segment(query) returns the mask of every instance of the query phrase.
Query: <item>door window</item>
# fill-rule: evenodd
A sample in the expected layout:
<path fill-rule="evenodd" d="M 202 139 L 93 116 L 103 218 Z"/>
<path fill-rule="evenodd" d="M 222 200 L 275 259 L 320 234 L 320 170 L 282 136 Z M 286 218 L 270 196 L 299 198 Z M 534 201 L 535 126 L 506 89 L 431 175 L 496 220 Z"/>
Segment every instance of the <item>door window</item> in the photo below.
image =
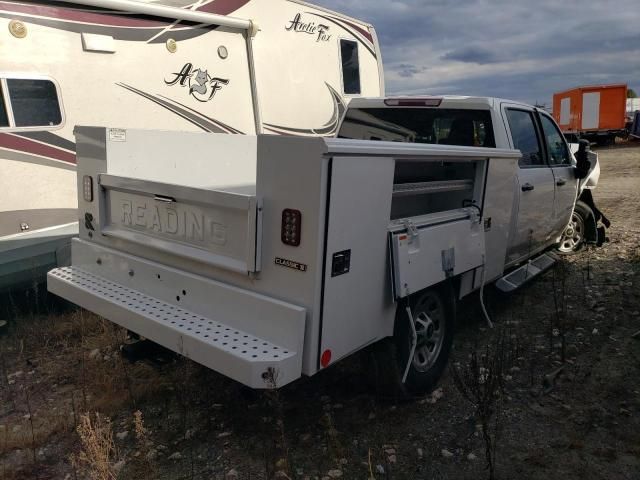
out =
<path fill-rule="evenodd" d="M 540 115 L 541 122 L 544 135 L 548 151 L 548 160 L 551 166 L 567 165 L 571 164 L 570 158 L 567 146 L 562 135 L 553 122 L 545 115 Z"/>
<path fill-rule="evenodd" d="M 510 109 L 506 111 L 514 148 L 521 150 L 522 156 L 519 161 L 519 166 L 524 167 L 540 166 L 544 165 L 541 149 L 533 117 L 532 112 L 523 110 Z"/>
<path fill-rule="evenodd" d="M 341 56 L 343 79 L 343 89 L 345 94 L 357 94 L 361 93 L 358 51 L 358 44 L 354 41 L 341 39 L 340 42 Z"/>

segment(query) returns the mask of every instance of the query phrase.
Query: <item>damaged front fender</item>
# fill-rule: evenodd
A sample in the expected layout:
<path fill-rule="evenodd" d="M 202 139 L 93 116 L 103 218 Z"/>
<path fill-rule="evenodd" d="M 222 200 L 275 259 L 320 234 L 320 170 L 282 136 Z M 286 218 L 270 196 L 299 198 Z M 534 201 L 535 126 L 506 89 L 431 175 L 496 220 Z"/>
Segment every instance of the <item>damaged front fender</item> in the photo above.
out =
<path fill-rule="evenodd" d="M 609 239 L 606 236 L 606 229 L 610 227 L 610 222 L 606 217 L 596 206 L 593 197 L 592 191 L 597 185 L 600 174 L 600 168 L 597 153 L 590 150 L 588 141 L 582 140 L 578 146 L 577 152 L 575 152 L 576 164 L 576 176 L 579 180 L 579 194 L 578 201 L 585 205 L 590 210 L 590 214 L 584 219 L 585 223 L 585 242 L 600 246 Z"/>
<path fill-rule="evenodd" d="M 580 193 L 579 201 L 580 201 L 589 207 L 593 215 L 585 219 L 585 240 L 589 243 L 599 246 L 608 241 L 608 237 L 606 237 L 606 230 L 610 227 L 611 223 L 608 219 L 596 206 L 593 197 L 591 189 L 585 189 Z"/>

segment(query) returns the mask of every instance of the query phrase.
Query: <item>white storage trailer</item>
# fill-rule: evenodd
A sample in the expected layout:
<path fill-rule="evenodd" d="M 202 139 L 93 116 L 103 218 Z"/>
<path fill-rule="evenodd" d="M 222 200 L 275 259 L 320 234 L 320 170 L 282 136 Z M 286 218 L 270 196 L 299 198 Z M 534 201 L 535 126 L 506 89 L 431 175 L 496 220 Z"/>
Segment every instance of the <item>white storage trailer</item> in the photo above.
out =
<path fill-rule="evenodd" d="M 80 231 L 72 246 L 72 266 L 55 269 L 48 274 L 48 290 L 252 388 L 282 386 L 304 375 L 311 375 L 372 343 L 393 335 L 395 328 L 407 328 L 409 347 L 397 368 L 415 393 L 432 386 L 421 381 L 420 362 L 410 362 L 419 347 L 426 365 L 451 345 L 452 328 L 444 328 L 449 320 L 444 285 L 454 284 L 460 298 L 503 274 L 510 225 L 519 150 L 300 137 L 248 136 L 76 127 Z M 433 292 L 416 297 L 415 292 Z"/>

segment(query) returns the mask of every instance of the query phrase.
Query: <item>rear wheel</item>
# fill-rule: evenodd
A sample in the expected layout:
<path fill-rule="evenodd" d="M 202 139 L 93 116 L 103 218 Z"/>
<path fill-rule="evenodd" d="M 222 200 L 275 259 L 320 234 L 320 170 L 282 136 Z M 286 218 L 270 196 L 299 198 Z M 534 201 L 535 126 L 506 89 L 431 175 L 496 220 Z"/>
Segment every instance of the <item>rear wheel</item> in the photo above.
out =
<path fill-rule="evenodd" d="M 394 335 L 378 353 L 379 370 L 384 370 L 385 389 L 389 393 L 394 391 L 402 397 L 420 396 L 432 391 L 446 368 L 453 341 L 455 317 L 455 301 L 452 288 L 447 284 L 421 291 L 408 300 L 411 311 L 411 319 L 405 305 L 400 304 L 396 315 Z M 405 382 L 401 382 L 408 364 L 408 369 Z M 413 349 L 414 327 L 416 342 L 415 349 Z"/>
<path fill-rule="evenodd" d="M 563 233 L 557 248 L 558 253 L 566 255 L 574 254 L 583 248 L 586 238 L 586 227 L 588 219 L 593 216 L 593 213 L 587 205 L 580 201 L 577 202 L 569 222 Z"/>

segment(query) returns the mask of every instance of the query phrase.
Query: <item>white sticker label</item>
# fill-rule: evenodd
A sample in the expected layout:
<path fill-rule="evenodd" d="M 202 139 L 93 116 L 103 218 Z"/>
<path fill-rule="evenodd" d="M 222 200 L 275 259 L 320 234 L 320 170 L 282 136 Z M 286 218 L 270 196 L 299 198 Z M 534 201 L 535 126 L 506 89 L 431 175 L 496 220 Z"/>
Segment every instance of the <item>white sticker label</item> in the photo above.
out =
<path fill-rule="evenodd" d="M 110 141 L 121 142 L 126 142 L 126 129 L 112 128 L 110 129 L 109 130 L 109 137 Z"/>

